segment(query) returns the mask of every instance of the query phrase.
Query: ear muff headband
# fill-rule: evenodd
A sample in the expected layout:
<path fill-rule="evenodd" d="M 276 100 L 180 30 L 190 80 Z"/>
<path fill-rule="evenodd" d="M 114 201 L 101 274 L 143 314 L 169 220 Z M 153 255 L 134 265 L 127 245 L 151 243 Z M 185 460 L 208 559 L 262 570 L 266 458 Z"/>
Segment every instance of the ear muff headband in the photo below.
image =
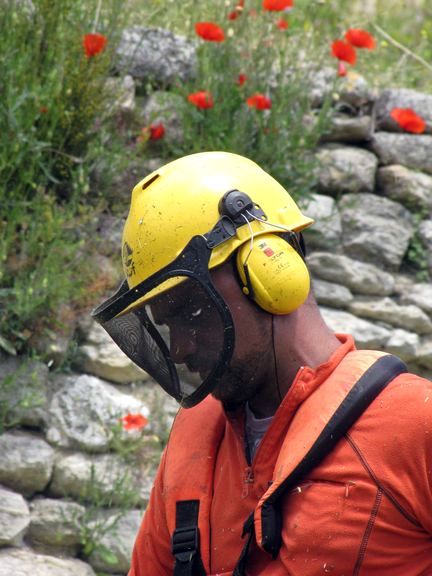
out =
<path fill-rule="evenodd" d="M 252 243 L 247 242 L 238 249 L 236 259 L 237 268 L 242 284 L 243 292 L 253 299 L 261 308 L 272 314 L 289 314 L 301 306 L 308 296 L 310 289 L 310 278 L 308 270 L 302 256 L 283 238 L 279 235 L 270 233 L 253 238 Z"/>

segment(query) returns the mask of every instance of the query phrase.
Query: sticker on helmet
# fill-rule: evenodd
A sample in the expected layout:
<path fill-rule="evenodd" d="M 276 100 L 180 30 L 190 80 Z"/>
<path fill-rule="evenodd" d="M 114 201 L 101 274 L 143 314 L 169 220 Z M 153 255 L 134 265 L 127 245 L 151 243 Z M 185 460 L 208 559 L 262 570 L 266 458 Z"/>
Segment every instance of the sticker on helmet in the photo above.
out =
<path fill-rule="evenodd" d="M 125 242 L 123 246 L 122 255 L 122 257 L 127 276 L 130 277 L 134 275 L 136 273 L 135 266 L 132 255 L 133 251 L 127 242 Z"/>

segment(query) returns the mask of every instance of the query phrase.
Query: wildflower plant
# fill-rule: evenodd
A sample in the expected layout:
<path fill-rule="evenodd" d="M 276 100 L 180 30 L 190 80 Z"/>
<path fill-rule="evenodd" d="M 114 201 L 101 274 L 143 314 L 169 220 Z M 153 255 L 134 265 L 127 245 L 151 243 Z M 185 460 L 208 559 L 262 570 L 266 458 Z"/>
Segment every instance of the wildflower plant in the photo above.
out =
<path fill-rule="evenodd" d="M 0 335 L 10 352 L 25 349 L 31 336 L 51 323 L 60 304 L 78 297 L 83 284 L 86 259 L 81 252 L 84 243 L 76 233 L 77 226 L 85 221 L 85 204 L 93 201 L 89 186 L 89 174 L 96 155 L 101 151 L 105 111 L 104 84 L 111 65 L 112 53 L 121 21 L 118 17 L 118 0 L 109 0 L 102 5 L 96 0 L 87 2 L 70 0 L 21 2 L 3 0 L 0 12 L 0 79 Z"/>
<path fill-rule="evenodd" d="M 224 150 L 242 154 L 256 161 L 286 185 L 296 197 L 306 196 L 314 186 L 312 151 L 329 121 L 329 104 L 325 102 L 321 110 L 311 112 L 311 80 L 328 55 L 324 53 L 314 68 L 303 57 L 308 46 L 318 41 L 312 32 L 305 33 L 303 27 L 305 15 L 292 0 L 238 2 L 234 0 L 223 4 L 198 6 L 186 18 L 189 22 L 186 32 L 198 46 L 198 68 L 196 77 L 190 83 L 174 86 L 173 91 L 181 96 L 186 105 L 180 110 L 184 140 L 165 147 L 166 156 L 171 157 L 206 150 Z M 313 123 L 305 121 L 312 112 L 316 117 Z"/>
<path fill-rule="evenodd" d="M 307 196 L 315 186 L 313 152 L 329 125 L 332 113 L 332 97 L 337 95 L 341 78 L 354 71 L 364 75 L 372 85 L 378 85 L 384 76 L 375 72 L 380 65 L 388 72 L 390 58 L 397 59 L 394 50 L 385 50 L 381 29 L 367 20 L 361 5 L 343 0 L 337 3 L 320 0 L 227 0 L 223 2 L 166 2 L 163 7 L 157 0 L 153 0 L 146 15 L 154 8 L 152 23 L 186 35 L 198 46 L 198 69 L 196 77 L 189 83 L 173 87 L 188 105 L 179 109 L 184 137 L 183 141 L 164 147 L 164 153 L 169 158 L 204 150 L 221 149 L 243 154 L 255 160 L 283 183 L 296 198 Z M 334 84 L 326 87 L 324 99 L 319 107 L 311 107 L 311 94 L 315 87 L 314 81 L 324 67 L 334 67 Z M 410 129 L 420 130 L 420 122 L 409 121 Z M 394 16 L 389 11 L 387 18 Z M 379 14 L 376 21 L 382 22 Z"/>

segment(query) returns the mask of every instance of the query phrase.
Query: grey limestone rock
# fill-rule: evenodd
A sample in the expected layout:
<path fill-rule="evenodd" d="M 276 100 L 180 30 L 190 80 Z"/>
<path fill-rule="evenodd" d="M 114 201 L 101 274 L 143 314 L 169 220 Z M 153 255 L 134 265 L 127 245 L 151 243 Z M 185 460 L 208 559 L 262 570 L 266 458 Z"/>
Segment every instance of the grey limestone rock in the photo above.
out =
<path fill-rule="evenodd" d="M 390 337 L 385 346 L 385 350 L 390 353 L 394 354 L 406 362 L 410 362 L 416 360 L 417 351 L 420 343 L 420 337 L 415 333 L 399 328 L 390 332 Z"/>
<path fill-rule="evenodd" d="M 385 347 L 392 333 L 386 328 L 357 317 L 350 313 L 345 311 L 335 310 L 330 308 L 320 307 L 325 321 L 334 332 L 352 334 L 358 347 L 363 349 L 372 348 L 376 348 L 381 349 Z"/>
<path fill-rule="evenodd" d="M 413 304 L 424 310 L 428 314 L 432 316 L 432 283 L 418 283 L 410 286 L 405 290 L 402 291 L 400 297 L 401 303 L 406 304 Z"/>
<path fill-rule="evenodd" d="M 105 87 L 110 103 L 110 112 L 113 114 L 119 114 L 126 119 L 132 115 L 136 107 L 135 94 L 135 83 L 133 77 L 129 75 L 126 75 L 122 77 L 114 77 L 108 78 Z"/>
<path fill-rule="evenodd" d="M 318 173 L 318 190 L 323 193 L 335 196 L 346 193 L 372 192 L 374 190 L 376 169 L 377 171 L 378 160 L 376 156 L 370 152 L 357 147 L 334 144 L 328 144 L 319 148 L 316 155 L 319 164 Z"/>
<path fill-rule="evenodd" d="M 0 547 L 9 546 L 17 546 L 21 545 L 23 536 L 28 528 L 30 521 L 30 515 L 28 505 L 21 495 L 0 486 Z"/>
<path fill-rule="evenodd" d="M 432 135 L 401 134 L 382 132 L 376 132 L 371 141 L 371 148 L 380 159 L 381 164 L 386 165 L 391 165 L 398 164 L 410 169 L 417 170 L 432 174 Z"/>
<path fill-rule="evenodd" d="M 28 433 L 16 432 L 7 432 L 0 436 L 0 483 L 10 487 L 28 497 L 45 489 L 51 477 L 54 461 L 54 451 L 50 445 L 42 439 Z"/>
<path fill-rule="evenodd" d="M 79 357 L 77 364 L 78 368 L 85 372 L 116 383 L 128 383 L 133 381 L 149 379 L 147 373 L 134 364 L 119 348 L 101 326 L 94 322 L 86 336 L 86 342 L 79 349 Z"/>
<path fill-rule="evenodd" d="M 414 171 L 400 165 L 391 165 L 380 168 L 377 175 L 377 182 L 380 189 L 385 196 L 402 204 L 412 211 L 423 210 L 432 213 L 432 177 L 421 172 Z"/>
<path fill-rule="evenodd" d="M 142 511 L 138 510 L 122 511 L 111 510 L 109 511 L 99 511 L 97 515 L 92 522 L 96 536 L 96 547 L 94 552 L 90 556 L 88 560 L 94 569 L 99 572 L 101 571 L 109 573 L 127 573 L 129 569 L 133 546 L 138 532 L 142 517 Z M 111 558 L 109 563 L 101 550 L 109 550 Z"/>
<path fill-rule="evenodd" d="M 367 141 L 371 138 L 374 126 L 372 117 L 370 115 L 356 116 L 352 116 L 348 114 L 340 113 L 336 113 L 331 119 L 329 131 L 323 136 L 323 141 L 332 142 L 347 143 L 349 144 Z"/>
<path fill-rule="evenodd" d="M 339 96 L 339 101 L 358 109 L 363 109 L 364 107 L 368 107 L 376 100 L 376 94 L 364 76 L 361 75 L 353 70 L 349 70 L 346 76 L 339 78 L 338 92 Z"/>
<path fill-rule="evenodd" d="M 412 287 L 416 282 L 414 277 L 406 273 L 395 273 L 393 275 L 395 282 L 395 286 L 394 293 L 399 297 L 404 294 L 410 291 Z"/>
<path fill-rule="evenodd" d="M 76 555 L 80 542 L 81 522 L 85 512 L 85 508 L 77 503 L 58 499 L 38 498 L 32 501 L 30 506 L 31 514 L 30 527 L 27 535 L 27 539 L 33 548 L 38 550 L 55 554 L 61 554 Z"/>
<path fill-rule="evenodd" d="M 111 385 L 93 376 L 81 375 L 73 383 L 63 387 L 54 394 L 50 407 L 50 420 L 47 435 L 48 441 L 59 446 L 73 449 L 77 448 L 91 452 L 102 452 L 108 450 L 113 434 L 113 427 L 118 423 L 119 419 L 129 413 L 138 413 L 148 416 L 149 410 L 144 404 L 132 396 L 119 391 Z"/>
<path fill-rule="evenodd" d="M 417 360 L 420 365 L 430 369 L 432 369 L 432 337 L 428 336 L 421 341 L 420 345 L 417 350 Z"/>
<path fill-rule="evenodd" d="M 317 69 L 311 68 L 309 61 L 303 74 L 308 74 L 308 81 L 310 85 L 309 93 L 313 107 L 320 107 L 326 98 L 332 96 L 334 101 L 345 103 L 357 109 L 367 106 L 374 100 L 376 96 L 365 78 L 356 72 L 350 70 L 345 77 L 337 77 L 337 68 L 328 66 Z"/>
<path fill-rule="evenodd" d="M 356 261 L 346 256 L 322 252 L 316 252 L 307 257 L 308 266 L 314 275 L 321 279 L 344 285 L 355 293 L 369 295 L 388 295 L 393 292 L 395 283 L 392 275 L 377 268 L 376 266 Z"/>
<path fill-rule="evenodd" d="M 416 306 L 411 304 L 407 305 L 399 305 L 389 297 L 377 299 L 364 298 L 355 300 L 349 305 L 349 311 L 356 315 L 384 322 L 420 334 L 427 334 L 432 332 L 432 322 L 425 312 Z"/>
<path fill-rule="evenodd" d="M 317 279 L 312 282 L 313 287 L 313 291 L 319 305 L 322 305 L 337 308 L 346 308 L 354 298 L 350 290 L 347 287 L 337 284 Z"/>
<path fill-rule="evenodd" d="M 309 94 L 312 106 L 317 108 L 322 106 L 324 100 L 330 96 L 337 76 L 335 68 L 329 66 L 315 69 L 308 76 L 308 80 L 310 84 L 309 89 Z"/>
<path fill-rule="evenodd" d="M 307 248 L 324 250 L 329 249 L 334 253 L 340 250 L 342 234 L 341 218 L 334 199 L 329 196 L 318 194 L 314 194 L 309 198 L 302 201 L 301 207 L 309 217 L 313 218 L 316 222 L 309 228 L 304 230 L 303 233 Z"/>
<path fill-rule="evenodd" d="M 49 487 L 49 494 L 56 497 L 70 497 L 83 501 L 92 501 L 97 494 L 99 506 L 121 505 L 126 494 L 139 505 L 147 505 L 154 476 L 156 463 L 154 457 L 147 461 L 143 456 L 141 467 L 127 465 L 121 457 L 115 454 L 91 455 L 80 453 L 71 453 L 58 458 L 54 470 L 53 479 Z"/>
<path fill-rule="evenodd" d="M 123 73 L 129 74 L 135 78 L 165 86 L 178 82 L 185 82 L 190 80 L 195 76 L 197 63 L 195 45 L 183 37 L 174 34 L 168 30 L 155 28 L 148 28 L 140 26 L 134 26 L 124 30 L 117 50 L 118 69 Z"/>
<path fill-rule="evenodd" d="M 0 576 L 41 576 L 96 576 L 90 565 L 76 559 L 66 559 L 34 553 L 33 551 L 25 549 L 14 549 L 8 548 L 0 551 Z"/>
<path fill-rule="evenodd" d="M 371 194 L 364 195 L 348 194 L 342 198 L 339 204 L 343 230 L 342 239 L 345 252 L 351 257 L 372 263 L 378 266 L 398 271 L 414 231 L 413 218 L 410 212 L 400 204 L 391 200 Z"/>
<path fill-rule="evenodd" d="M 376 121 L 378 130 L 394 132 L 398 132 L 402 129 L 391 117 L 390 113 L 395 108 L 408 108 L 412 109 L 426 121 L 426 132 L 432 133 L 432 95 L 420 92 L 410 89 L 399 89 L 388 89 L 383 91 L 380 95 L 376 103 Z"/>

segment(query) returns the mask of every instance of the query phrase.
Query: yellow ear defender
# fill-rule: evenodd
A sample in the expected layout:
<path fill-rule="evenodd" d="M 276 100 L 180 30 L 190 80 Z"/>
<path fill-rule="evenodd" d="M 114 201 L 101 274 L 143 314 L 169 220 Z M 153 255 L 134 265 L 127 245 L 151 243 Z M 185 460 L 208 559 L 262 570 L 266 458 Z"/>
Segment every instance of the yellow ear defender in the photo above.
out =
<path fill-rule="evenodd" d="M 308 270 L 302 257 L 297 250 L 280 235 L 269 233 L 252 238 L 252 242 L 246 242 L 238 249 L 236 259 L 237 268 L 242 284 L 243 292 L 256 302 L 262 309 L 273 314 L 289 314 L 301 306 L 307 298 L 310 288 L 310 278 Z"/>

